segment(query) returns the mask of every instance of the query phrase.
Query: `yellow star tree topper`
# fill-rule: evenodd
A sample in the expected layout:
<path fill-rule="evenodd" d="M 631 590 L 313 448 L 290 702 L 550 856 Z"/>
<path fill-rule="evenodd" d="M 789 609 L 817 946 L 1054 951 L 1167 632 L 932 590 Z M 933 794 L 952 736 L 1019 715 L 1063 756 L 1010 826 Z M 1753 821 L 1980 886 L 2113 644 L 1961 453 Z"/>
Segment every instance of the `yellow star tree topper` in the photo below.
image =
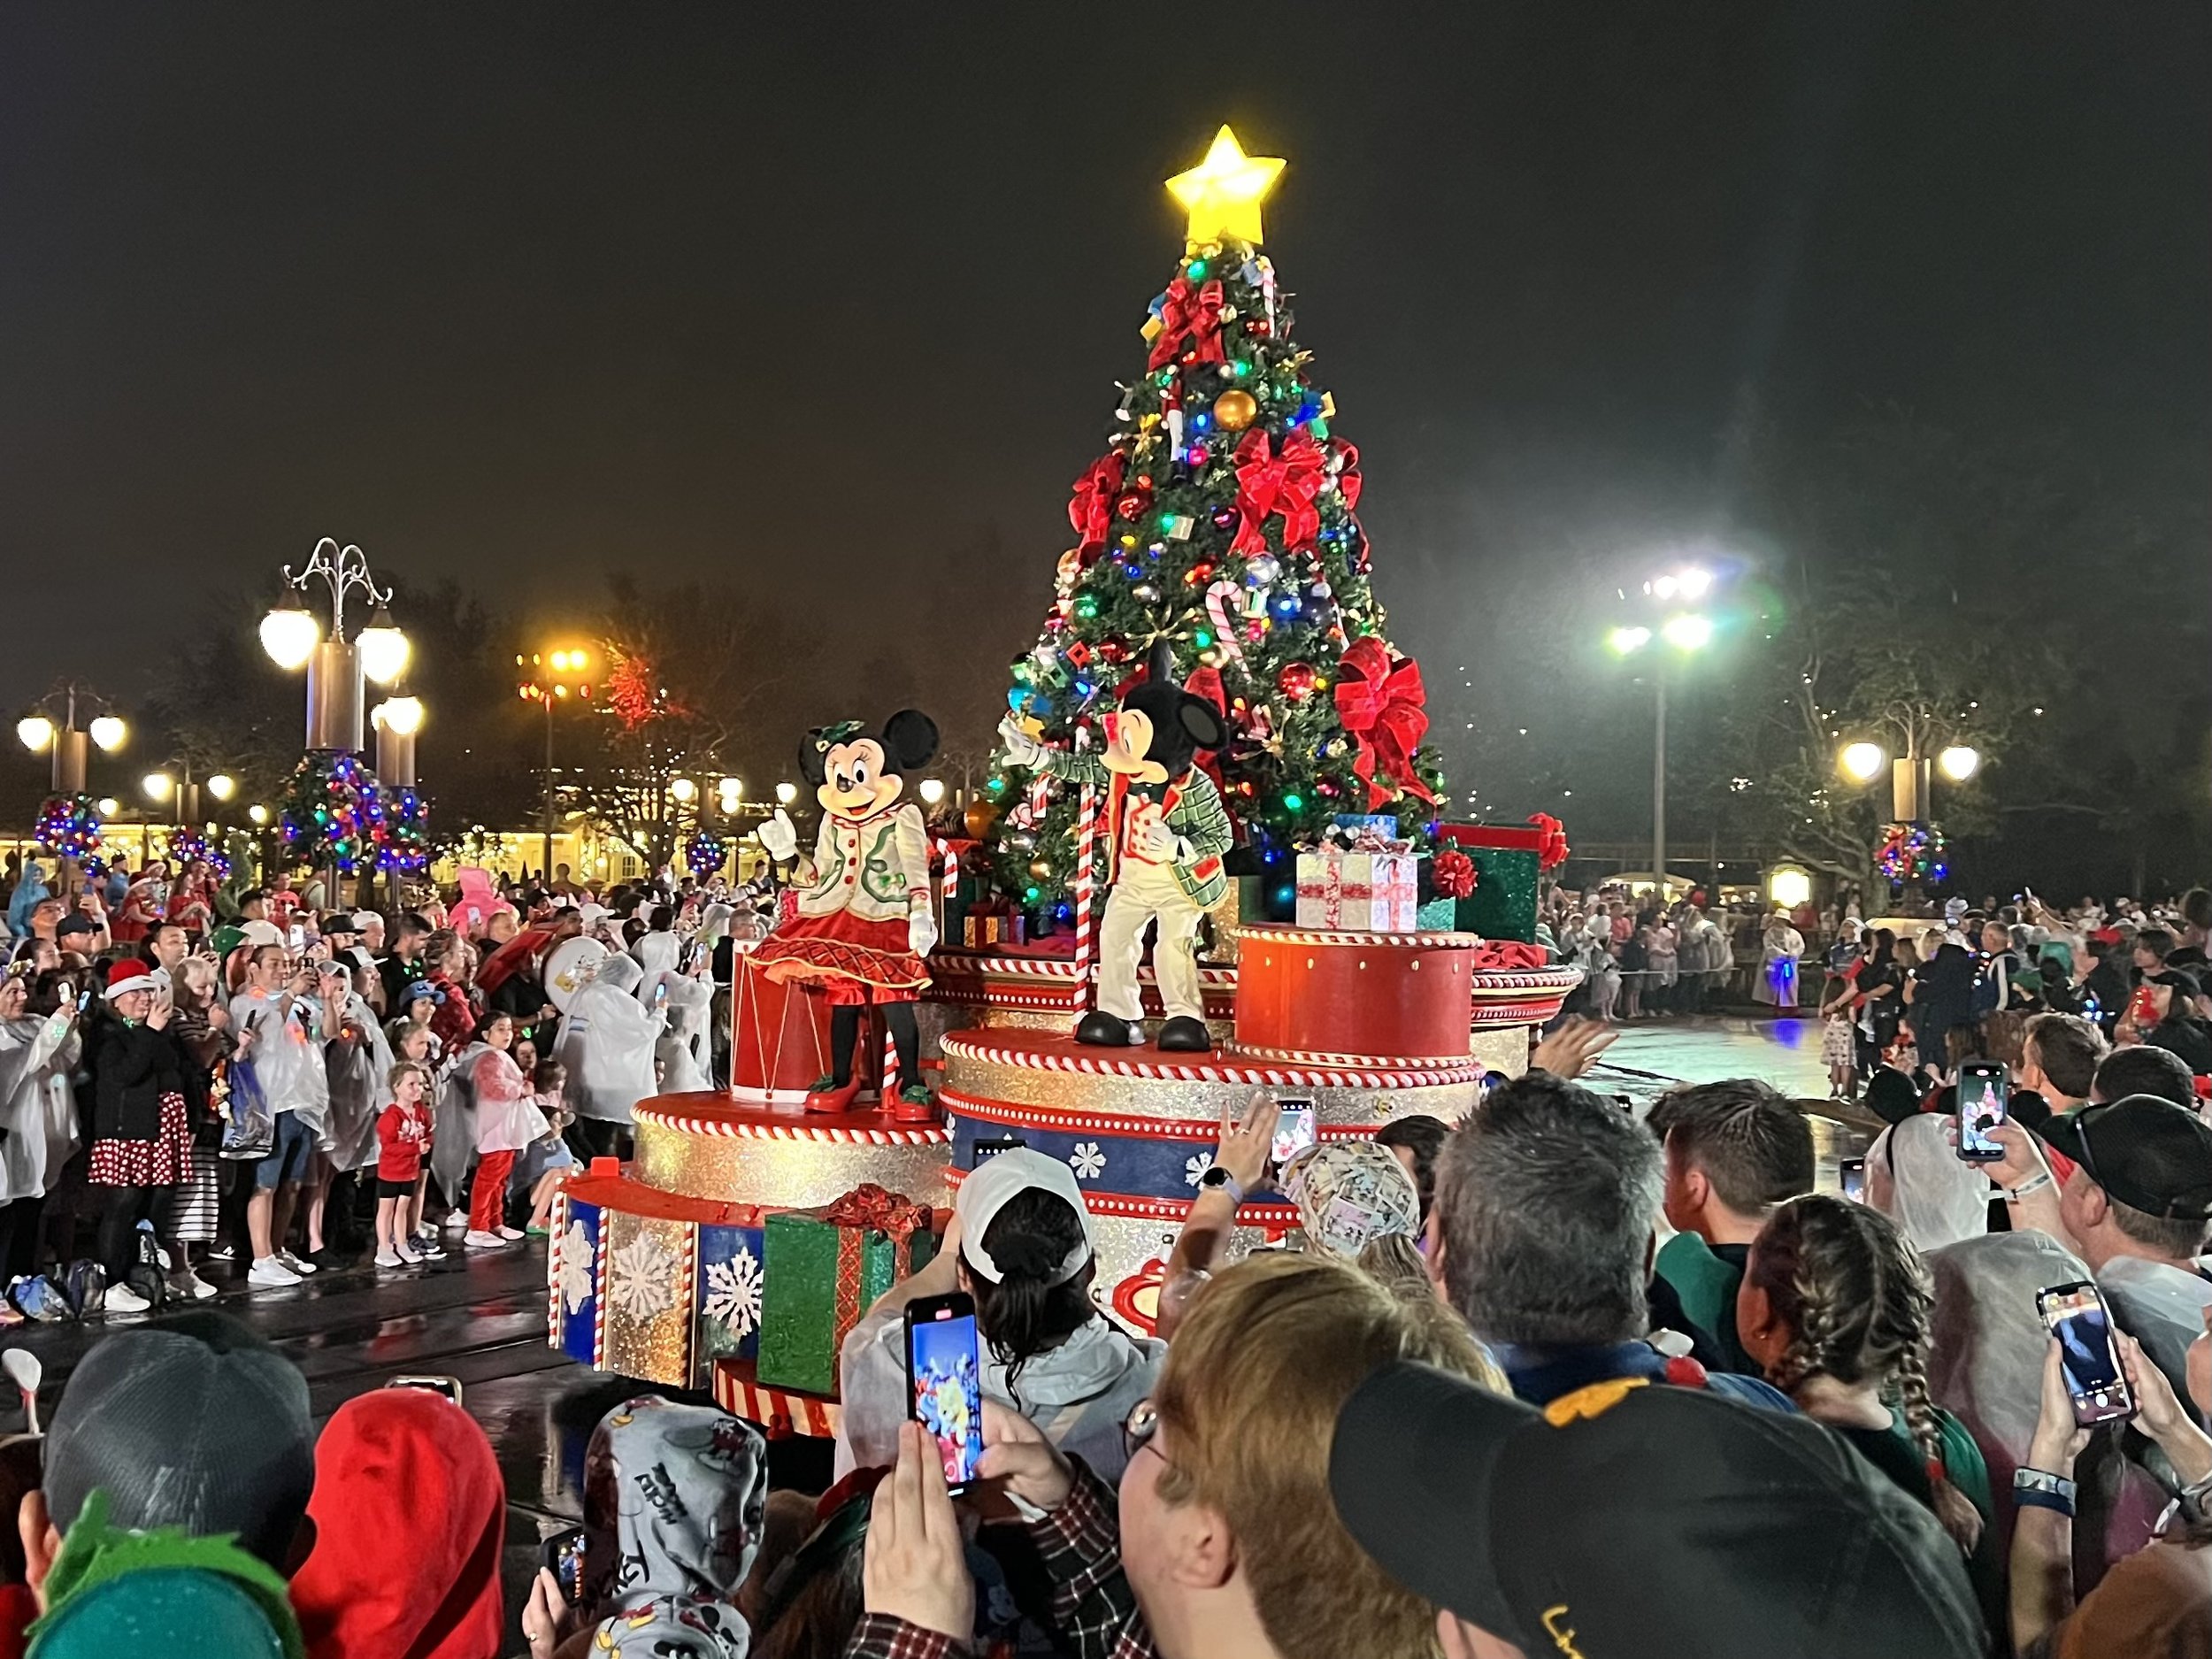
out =
<path fill-rule="evenodd" d="M 1222 126 L 1201 165 L 1166 180 L 1166 187 L 1188 212 L 1187 237 L 1193 245 L 1214 242 L 1241 242 L 1258 246 L 1263 241 L 1261 203 L 1274 187 L 1286 163 L 1283 158 L 1247 157 L 1229 125 Z"/>

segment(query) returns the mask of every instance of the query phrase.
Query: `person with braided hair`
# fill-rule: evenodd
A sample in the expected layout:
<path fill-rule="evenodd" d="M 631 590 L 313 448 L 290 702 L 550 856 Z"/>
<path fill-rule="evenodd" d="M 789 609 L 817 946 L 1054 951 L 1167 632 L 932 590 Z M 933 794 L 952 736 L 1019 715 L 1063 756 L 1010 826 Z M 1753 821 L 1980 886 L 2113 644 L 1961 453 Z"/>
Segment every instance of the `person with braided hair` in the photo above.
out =
<path fill-rule="evenodd" d="M 1894 1224 L 1870 1206 L 1816 1193 L 1778 1205 L 1753 1243 L 1738 1298 L 1737 1327 L 1746 1349 L 1803 1413 L 1833 1430 L 1904 1490 L 1929 1506 L 1967 1558 L 1970 1577 L 1994 1629 L 2003 1611 L 2001 1570 L 1993 1531 L 1987 1471 L 1980 1452 L 1962 1425 L 1932 1403 L 1927 1380 L 1932 1304 L 1932 1280 L 1919 1256 Z"/>

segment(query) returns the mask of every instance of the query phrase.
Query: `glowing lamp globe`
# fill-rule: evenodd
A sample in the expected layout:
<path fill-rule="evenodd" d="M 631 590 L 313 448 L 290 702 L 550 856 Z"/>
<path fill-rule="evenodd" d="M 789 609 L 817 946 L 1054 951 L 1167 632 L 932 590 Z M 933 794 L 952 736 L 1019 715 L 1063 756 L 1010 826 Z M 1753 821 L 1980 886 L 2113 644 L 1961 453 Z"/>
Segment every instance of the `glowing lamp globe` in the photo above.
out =
<path fill-rule="evenodd" d="M 53 741 L 55 728 L 51 720 L 42 715 L 34 715 L 19 720 L 16 728 L 17 735 L 26 748 L 35 752 L 45 750 Z"/>
<path fill-rule="evenodd" d="M 1881 745 L 1869 741 L 1858 741 L 1845 746 L 1839 756 L 1839 765 L 1847 776 L 1861 783 L 1870 783 L 1878 776 L 1888 758 Z"/>
<path fill-rule="evenodd" d="M 155 772 L 145 775 L 142 780 L 142 788 L 149 799 L 158 802 L 167 799 L 174 785 L 173 780 L 165 772 Z"/>
<path fill-rule="evenodd" d="M 1809 873 L 1802 868 L 1791 865 L 1778 865 L 1770 872 L 1768 881 L 1768 895 L 1773 903 L 1792 910 L 1809 901 L 1812 890 Z"/>
<path fill-rule="evenodd" d="M 256 826 L 265 826 L 270 820 L 270 810 L 266 806 L 257 803 L 249 808 L 249 817 Z"/>
<path fill-rule="evenodd" d="M 380 729 L 388 730 L 398 735 L 412 735 L 419 730 L 424 718 L 424 708 L 420 700 L 412 696 L 400 696 L 388 699 L 377 706 L 372 715 L 373 723 Z"/>
<path fill-rule="evenodd" d="M 687 778 L 679 778 L 672 780 L 670 786 L 670 793 L 678 803 L 689 803 L 695 798 L 698 792 L 696 783 Z"/>
<path fill-rule="evenodd" d="M 1970 746 L 1955 745 L 1945 748 L 1937 757 L 1938 767 L 1946 778 L 1955 782 L 1964 783 L 1975 775 L 1981 763 L 1981 757 L 1978 750 Z"/>
<path fill-rule="evenodd" d="M 1649 642 L 1652 636 L 1650 628 L 1641 626 L 1620 626 L 1612 629 L 1608 637 L 1608 643 L 1610 649 L 1618 655 L 1625 656 L 1640 649 Z"/>
<path fill-rule="evenodd" d="M 724 777 L 719 780 L 717 786 L 718 794 L 727 797 L 742 798 L 742 780 L 735 777 Z"/>
<path fill-rule="evenodd" d="M 399 679 L 407 667 L 411 648 L 404 634 L 394 624 L 388 611 L 380 607 L 369 625 L 361 631 L 355 641 L 363 674 L 374 684 L 388 685 Z"/>
<path fill-rule="evenodd" d="M 104 818 L 111 818 L 120 810 L 120 803 L 113 797 L 104 797 L 97 802 L 97 808 Z"/>
<path fill-rule="evenodd" d="M 918 786 L 918 793 L 923 804 L 933 808 L 942 802 L 945 795 L 945 786 L 941 780 L 933 777 L 923 780 Z"/>
<path fill-rule="evenodd" d="M 1696 614 L 1685 614 L 1671 618 L 1662 626 L 1661 634 L 1667 643 L 1678 649 L 1692 650 L 1701 649 L 1711 641 L 1714 630 L 1711 619 Z"/>
<path fill-rule="evenodd" d="M 205 780 L 208 790 L 214 798 L 220 802 L 227 802 L 233 798 L 236 791 L 236 780 L 230 775 L 219 772 L 211 775 Z"/>
<path fill-rule="evenodd" d="M 258 627 L 259 637 L 266 654 L 278 666 L 289 672 L 303 667 L 320 641 L 320 627 L 311 614 L 301 606 L 288 601 L 280 603 L 265 615 Z"/>
<path fill-rule="evenodd" d="M 786 780 L 776 787 L 776 795 L 780 803 L 787 807 L 796 801 L 798 794 L 797 786 Z"/>
<path fill-rule="evenodd" d="M 101 716 L 88 723 L 88 732 L 94 744 L 104 752 L 112 752 L 121 747 L 127 739 L 127 728 L 124 720 L 113 716 Z"/>

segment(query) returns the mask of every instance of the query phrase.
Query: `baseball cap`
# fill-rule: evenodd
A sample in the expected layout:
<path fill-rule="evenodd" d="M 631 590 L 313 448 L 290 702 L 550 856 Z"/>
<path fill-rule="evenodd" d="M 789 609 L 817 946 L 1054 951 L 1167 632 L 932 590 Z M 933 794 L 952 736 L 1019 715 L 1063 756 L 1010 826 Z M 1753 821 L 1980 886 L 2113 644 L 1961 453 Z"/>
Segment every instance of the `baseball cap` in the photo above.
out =
<path fill-rule="evenodd" d="M 964 1177 L 956 1196 L 956 1211 L 962 1222 L 961 1254 L 971 1270 L 994 1284 L 1002 1282 L 1005 1274 L 983 1245 L 991 1225 L 1005 1204 L 1023 1192 L 1040 1188 L 1063 1199 L 1079 1217 L 1083 1241 L 1071 1250 L 1048 1281 L 1059 1285 L 1074 1276 L 1090 1258 L 1094 1246 L 1090 1218 L 1082 1194 L 1068 1164 L 1029 1148 L 1016 1148 L 992 1156 Z"/>
<path fill-rule="evenodd" d="M 355 935 L 358 931 L 354 916 L 349 912 L 334 912 L 323 916 L 319 924 L 319 933 L 324 937 Z"/>
<path fill-rule="evenodd" d="M 81 913 L 73 913 L 61 920 L 56 926 L 55 933 L 57 939 L 66 935 L 92 934 L 98 933 L 98 926 L 91 918 Z"/>
<path fill-rule="evenodd" d="M 234 1322 L 214 1315 L 186 1315 L 164 1325 L 110 1335 L 93 1346 L 70 1376 L 45 1440 L 43 1487 L 56 1525 L 66 1531 L 94 1489 L 106 1493 L 114 1525 L 135 1531 L 172 1525 L 197 1536 L 235 1532 L 242 1548 L 273 1564 L 286 1559 L 315 1479 L 307 1384 L 295 1366 Z"/>
<path fill-rule="evenodd" d="M 1543 1412 L 1432 1367 L 1401 1361 L 1378 1370 L 1343 1406 L 1330 1460 L 1330 1486 L 1340 1520 L 1361 1547 L 1406 1588 L 1532 1655 L 1559 1651 L 1593 1659 L 1694 1653 L 1703 1659 L 1854 1659 L 1874 1654 L 1965 1659 L 1986 1651 L 1982 1620 L 1959 1553 L 1930 1511 L 1823 1426 L 1794 1414 L 1754 1408 L 1707 1391 L 1620 1379 L 1563 1398 Z"/>
<path fill-rule="evenodd" d="M 261 919 L 248 919 L 238 925 L 244 941 L 256 947 L 281 946 L 285 943 L 285 936 L 273 923 Z"/>
<path fill-rule="evenodd" d="M 2109 1103 L 2089 1105 L 2053 1121 L 2047 1138 L 2050 1145 L 2076 1162 L 2111 1198 L 2151 1216 L 2176 1219 L 2212 1219 L 2212 1129 L 2193 1111 L 2153 1094 L 2134 1094 Z"/>

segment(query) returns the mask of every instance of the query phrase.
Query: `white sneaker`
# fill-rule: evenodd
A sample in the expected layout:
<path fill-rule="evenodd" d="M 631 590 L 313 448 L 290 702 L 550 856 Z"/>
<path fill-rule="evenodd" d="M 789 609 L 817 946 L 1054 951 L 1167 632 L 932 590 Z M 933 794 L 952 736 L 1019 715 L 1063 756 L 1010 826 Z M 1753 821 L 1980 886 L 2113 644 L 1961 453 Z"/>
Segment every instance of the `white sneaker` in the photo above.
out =
<path fill-rule="evenodd" d="M 445 1233 L 460 1233 L 468 1231 L 468 1218 L 465 1210 L 455 1210 L 443 1219 L 442 1227 Z"/>
<path fill-rule="evenodd" d="M 280 1249 L 276 1254 L 276 1259 L 297 1277 L 303 1277 L 314 1274 L 319 1270 L 312 1264 L 287 1249 Z"/>
<path fill-rule="evenodd" d="M 420 1265 L 427 1257 L 407 1244 L 397 1246 L 396 1253 L 401 1264 L 408 1266 Z M 442 1258 L 443 1254 L 442 1250 L 436 1253 Z"/>
<path fill-rule="evenodd" d="M 126 1285 L 115 1284 L 108 1286 L 103 1295 L 102 1312 L 108 1315 L 130 1315 L 145 1313 L 150 1307 L 149 1301 Z"/>
<path fill-rule="evenodd" d="M 388 1248 L 379 1251 L 374 1257 L 374 1264 L 380 1269 L 397 1269 L 403 1264 L 401 1257 L 394 1250 Z"/>
<path fill-rule="evenodd" d="M 301 1282 L 300 1276 L 290 1270 L 280 1256 L 254 1261 L 248 1275 L 248 1281 L 250 1286 L 264 1287 L 276 1287 L 294 1286 Z"/>
<path fill-rule="evenodd" d="M 168 1275 L 166 1282 L 173 1294 L 196 1300 L 205 1300 L 213 1298 L 219 1294 L 215 1286 L 200 1279 L 189 1267 Z"/>
<path fill-rule="evenodd" d="M 506 1248 L 508 1241 L 498 1233 L 470 1230 L 465 1233 L 463 1241 L 466 1248 L 472 1250 L 501 1249 Z"/>
<path fill-rule="evenodd" d="M 497 1230 L 499 1236 L 509 1242 L 521 1240 L 526 1236 L 524 1231 L 503 1225 Z"/>

